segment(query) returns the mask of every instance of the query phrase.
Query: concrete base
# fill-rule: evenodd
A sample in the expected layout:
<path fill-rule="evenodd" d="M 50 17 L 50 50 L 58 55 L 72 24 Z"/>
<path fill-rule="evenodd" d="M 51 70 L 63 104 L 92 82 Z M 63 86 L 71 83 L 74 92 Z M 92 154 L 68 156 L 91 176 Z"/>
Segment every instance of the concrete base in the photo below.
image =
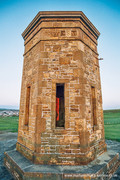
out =
<path fill-rule="evenodd" d="M 120 163 L 119 162 L 119 156 L 118 152 L 116 155 L 113 151 L 108 151 L 103 154 L 87 165 L 81 166 L 70 166 L 50 165 L 36 165 L 24 157 L 17 151 L 13 150 L 14 151 L 5 152 L 5 154 L 4 163 L 8 170 L 11 172 L 15 179 L 20 180 L 36 180 L 40 179 L 45 180 L 57 180 L 80 179 L 110 179 L 113 174 L 117 169 Z"/>

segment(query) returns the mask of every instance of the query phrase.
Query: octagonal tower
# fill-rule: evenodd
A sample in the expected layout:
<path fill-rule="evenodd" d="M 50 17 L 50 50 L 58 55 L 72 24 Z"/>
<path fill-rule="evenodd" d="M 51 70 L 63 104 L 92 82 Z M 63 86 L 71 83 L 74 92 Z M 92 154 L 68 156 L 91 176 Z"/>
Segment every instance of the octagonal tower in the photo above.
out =
<path fill-rule="evenodd" d="M 18 131 L 17 150 L 30 160 L 37 164 L 45 164 L 76 165 L 87 164 L 91 161 L 98 155 L 102 153 L 106 150 L 106 146 L 104 138 L 104 128 L 102 102 L 100 75 L 97 48 L 97 40 L 100 34 L 99 32 L 84 14 L 82 11 L 76 12 L 70 11 L 72 12 L 39 12 L 22 34 L 25 46 L 24 59 L 22 82 L 20 106 L 19 127 Z"/>

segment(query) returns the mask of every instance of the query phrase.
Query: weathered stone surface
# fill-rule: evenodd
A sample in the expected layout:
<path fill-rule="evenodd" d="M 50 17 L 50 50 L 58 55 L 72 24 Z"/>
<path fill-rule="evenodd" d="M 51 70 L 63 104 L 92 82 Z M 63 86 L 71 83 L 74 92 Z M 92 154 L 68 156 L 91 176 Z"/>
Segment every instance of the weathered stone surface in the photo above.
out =
<path fill-rule="evenodd" d="M 24 62 L 21 95 L 20 110 L 18 135 L 17 150 L 29 159 L 31 159 L 34 163 L 47 164 L 63 164 L 65 165 L 86 164 L 93 160 L 97 155 L 106 151 L 106 146 L 104 140 L 104 135 L 103 116 L 99 66 L 97 48 L 97 38 L 99 37 L 99 33 L 95 27 L 91 23 L 82 12 L 40 12 L 22 34 L 25 41 L 25 47 Z M 64 84 L 64 95 L 65 117 L 65 124 L 64 128 L 60 128 L 56 127 L 56 83 Z M 29 113 L 29 117 L 26 124 L 26 113 Z M 27 91 L 28 87 L 30 89 L 29 98 Z"/>
<path fill-rule="evenodd" d="M 4 152 L 7 151 L 15 150 L 15 148 L 17 140 L 17 133 L 4 132 L 0 132 L 0 179 L 3 180 L 14 180 L 16 177 L 16 179 L 21 175 L 21 171 L 19 171 L 18 170 L 16 166 L 16 164 L 11 164 L 8 162 L 4 163 L 6 164 L 6 167 L 5 167 L 3 163 L 3 158 L 4 160 L 7 158 L 4 158 Z M 24 163 L 19 166 L 23 168 L 23 169 L 27 167 L 27 172 L 29 171 L 29 175 L 27 174 L 26 175 L 28 179 L 33 178 L 33 179 L 48 178 L 48 176 L 50 180 L 50 175 L 46 174 L 46 177 L 44 177 L 45 173 L 46 173 L 51 170 L 52 174 L 54 172 L 56 172 L 56 177 L 55 175 L 51 175 L 52 180 L 55 178 L 55 180 L 59 178 L 58 177 L 61 175 L 58 175 L 58 166 L 55 167 L 54 165 L 50 166 L 44 165 L 39 165 L 31 164 L 31 162 L 22 156 L 25 159 L 19 159 L 18 155 L 16 156 L 13 152 L 13 158 L 15 158 L 15 160 L 18 164 L 17 158 L 18 158 L 20 164 L 20 162 Z M 90 169 L 90 164 L 87 166 L 73 166 L 75 167 L 70 166 L 60 167 L 60 169 L 63 168 L 62 170 L 63 170 L 66 172 L 67 169 L 67 176 L 70 180 L 72 175 L 74 179 L 80 179 L 80 176 L 84 176 L 85 179 L 86 175 L 85 173 L 89 171 L 89 173 L 95 173 L 95 170 L 99 171 L 99 167 L 101 166 L 102 167 L 104 171 L 104 174 L 102 174 L 102 170 L 100 171 L 99 176 L 103 177 L 107 177 L 105 178 L 108 179 L 108 173 L 106 172 L 107 168 L 103 167 L 103 164 L 100 160 L 96 159 L 94 164 L 94 162 L 91 163 L 92 167 Z M 106 141 L 107 145 L 107 149 L 111 151 L 116 153 L 120 153 L 120 142 L 108 140 Z M 113 174 L 112 180 L 116 180 L 120 179 L 120 166 L 117 171 L 114 175 Z M 112 174 L 117 168 L 115 162 L 115 157 L 114 159 L 112 171 L 109 171 L 110 176 L 112 176 Z M 7 170 L 8 169 L 11 167 L 11 172 L 13 173 L 14 179 Z M 106 159 L 108 160 L 109 159 L 104 156 L 101 160 L 105 162 L 106 165 Z M 76 150 L 72 150 L 73 153 L 77 153 L 81 150 L 74 149 Z M 55 160 L 56 159 L 52 158 L 51 162 L 55 162 Z M 79 177 L 77 177 L 78 173 L 76 175 L 76 171 L 77 173 L 79 169 Z M 74 173 L 71 173 L 73 169 L 74 167 Z M 89 177 L 86 178 L 88 178 L 93 175 L 89 174 Z M 107 167 L 109 167 L 111 168 L 108 164 Z M 63 178 L 64 179 L 63 175 L 61 178 L 62 179 Z M 14 168 L 14 172 L 12 169 L 12 168 Z M 39 173 L 39 178 L 38 175 L 38 171 Z M 37 172 L 36 174 L 35 176 L 35 172 Z M 57 148 L 60 149 L 60 147 Z M 42 174 L 43 172 L 44 174 L 44 175 Z M 31 167 L 30 169 L 28 168 Z M 88 166 L 88 170 L 87 168 Z"/>
<path fill-rule="evenodd" d="M 47 165 L 36 165 L 32 163 L 32 162 L 28 160 L 19 153 L 17 151 L 13 150 L 13 151 L 5 153 L 5 157 L 4 162 L 8 170 L 11 171 L 14 178 L 22 180 L 23 179 L 36 179 L 34 180 L 41 179 L 50 179 L 54 180 L 59 179 L 63 180 L 68 179 L 93 179 L 91 180 L 98 179 L 109 179 L 113 176 L 114 178 L 119 179 L 119 173 L 118 173 L 114 175 L 113 174 L 116 170 L 118 167 L 120 163 L 118 159 L 119 159 L 119 155 L 117 153 L 116 155 L 114 151 L 109 151 L 98 157 L 92 162 L 87 166 L 87 165 L 82 166 L 76 165 L 78 166 L 74 166 L 72 159 L 69 158 L 68 162 L 67 160 L 68 166 L 60 165 L 54 165 L 58 162 L 56 161 L 57 157 L 55 154 L 51 159 L 51 164 Z M 51 158 L 48 154 L 43 160 L 43 156 L 41 159 L 42 162 L 42 158 L 44 163 L 48 161 Z M 72 151 L 68 150 L 65 151 L 69 154 Z M 78 165 L 81 158 L 77 158 Z M 64 159 L 63 164 L 65 163 L 66 165 L 66 159 Z M 39 157 L 36 158 L 39 159 Z M 71 162 L 71 167 L 70 165 Z"/>
<path fill-rule="evenodd" d="M 60 65 L 69 65 L 70 63 L 70 58 L 68 57 L 60 57 L 59 59 Z"/>

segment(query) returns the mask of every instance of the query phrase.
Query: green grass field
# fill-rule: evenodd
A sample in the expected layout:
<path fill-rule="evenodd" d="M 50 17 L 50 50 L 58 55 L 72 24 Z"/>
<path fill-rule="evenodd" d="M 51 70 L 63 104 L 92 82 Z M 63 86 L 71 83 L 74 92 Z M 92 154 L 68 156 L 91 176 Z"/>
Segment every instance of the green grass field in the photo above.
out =
<path fill-rule="evenodd" d="M 17 132 L 18 130 L 18 121 L 19 117 L 15 116 L 9 117 L 4 117 L 0 116 L 0 131 L 6 131 Z"/>
<path fill-rule="evenodd" d="M 104 120 L 105 134 L 105 138 L 108 139 L 120 141 L 120 109 L 118 110 L 104 110 Z M 4 117 L 0 116 L 0 131 L 6 131 L 17 132 L 18 130 L 18 121 L 19 117 L 15 116 L 9 117 Z"/>
<path fill-rule="evenodd" d="M 105 138 L 108 139 L 120 141 L 120 109 L 116 109 L 118 110 L 105 110 L 104 113 L 104 120 L 105 134 Z"/>

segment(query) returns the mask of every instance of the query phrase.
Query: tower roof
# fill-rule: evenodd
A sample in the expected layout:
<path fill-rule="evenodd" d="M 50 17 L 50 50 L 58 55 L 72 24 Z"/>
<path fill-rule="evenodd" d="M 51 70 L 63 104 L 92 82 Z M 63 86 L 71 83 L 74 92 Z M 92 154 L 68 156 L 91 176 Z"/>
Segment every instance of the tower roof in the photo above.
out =
<path fill-rule="evenodd" d="M 25 38 L 25 37 L 33 28 L 40 20 L 44 21 L 46 17 L 47 18 L 71 18 L 75 19 L 76 18 L 80 18 L 86 25 L 97 37 L 98 38 L 100 34 L 100 33 L 96 28 L 91 22 L 85 15 L 82 11 L 40 11 L 31 22 L 27 27 L 22 34 L 22 37 Z"/>

